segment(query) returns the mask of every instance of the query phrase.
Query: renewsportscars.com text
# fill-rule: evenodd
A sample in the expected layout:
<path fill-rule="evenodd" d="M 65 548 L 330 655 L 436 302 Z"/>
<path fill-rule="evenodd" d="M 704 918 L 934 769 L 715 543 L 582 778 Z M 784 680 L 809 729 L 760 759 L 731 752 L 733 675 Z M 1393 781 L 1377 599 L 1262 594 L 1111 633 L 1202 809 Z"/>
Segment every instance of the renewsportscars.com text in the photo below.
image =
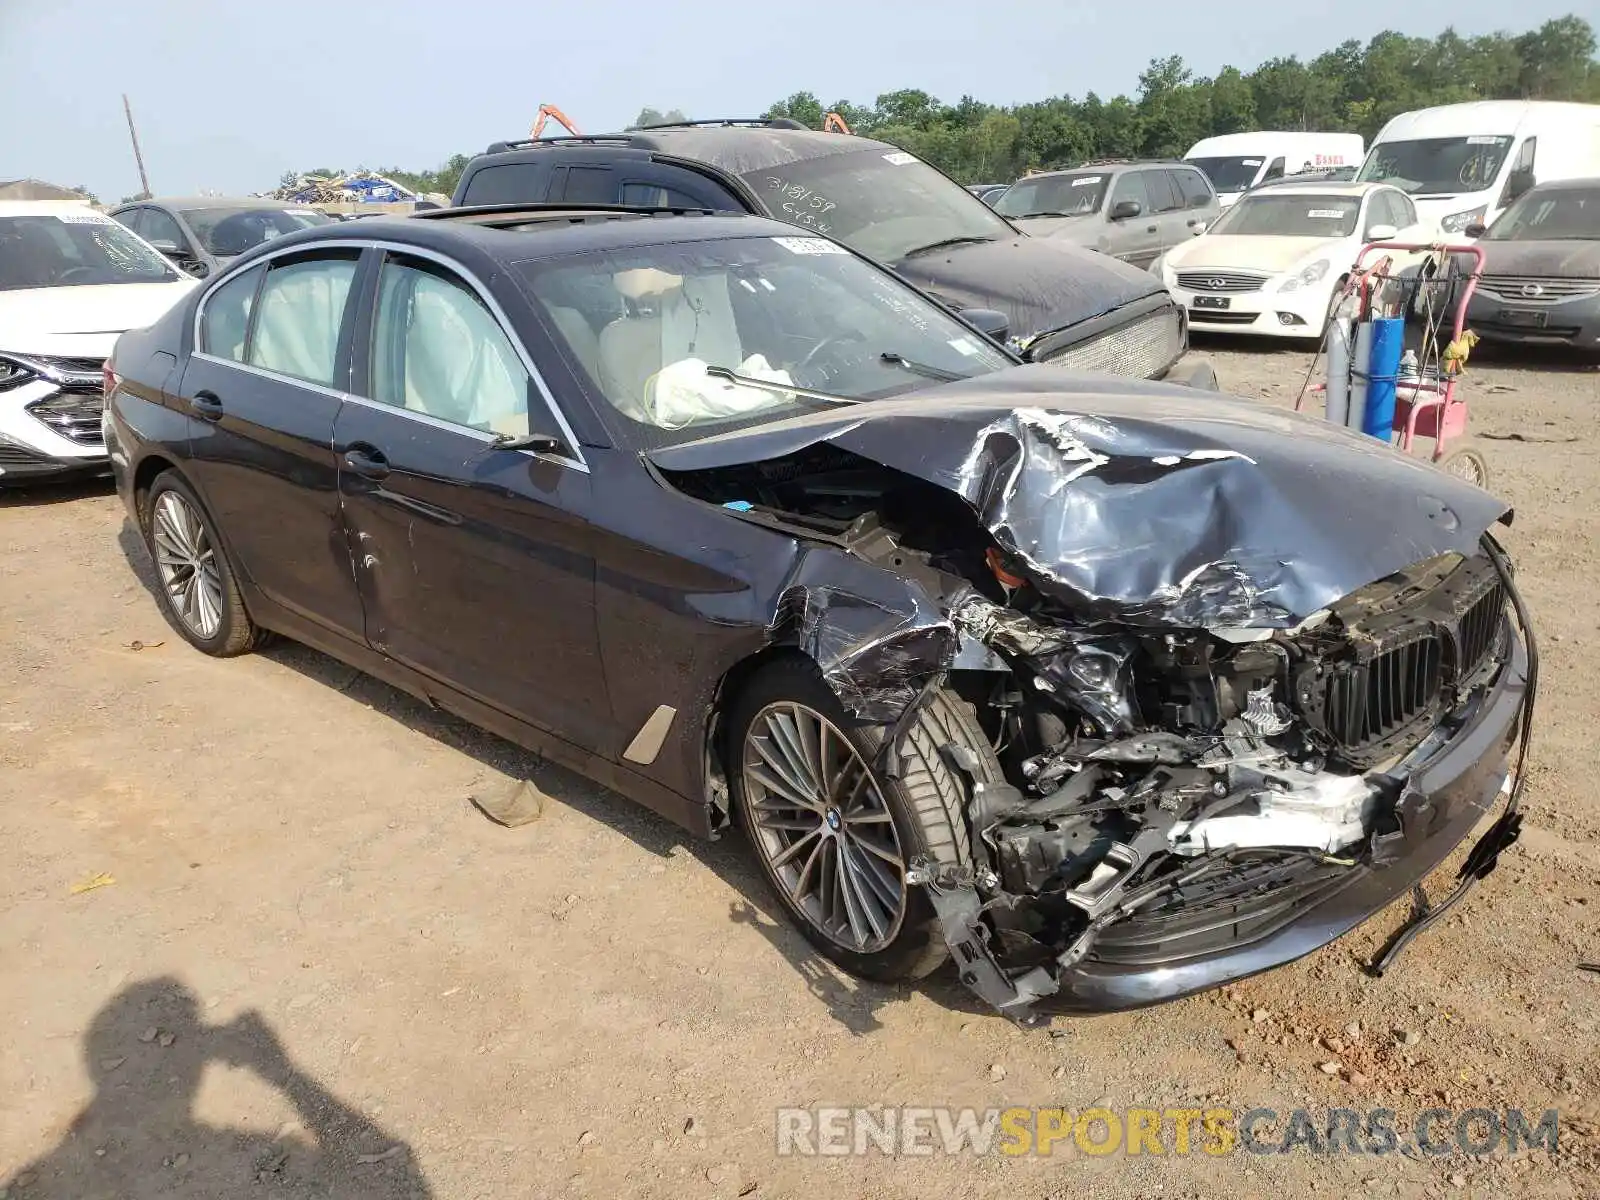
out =
<path fill-rule="evenodd" d="M 1518 1108 L 1425 1109 L 1406 1125 L 1392 1109 L 1277 1110 L 1269 1108 L 1066 1108 L 838 1107 L 780 1108 L 776 1114 L 776 1151 L 781 1156 L 1049 1155 L 1059 1150 L 1093 1155 L 1203 1155 L 1308 1153 L 1380 1156 L 1408 1151 L 1429 1156 L 1507 1154 L 1558 1147 L 1559 1113 L 1553 1109 L 1530 1115 Z"/>

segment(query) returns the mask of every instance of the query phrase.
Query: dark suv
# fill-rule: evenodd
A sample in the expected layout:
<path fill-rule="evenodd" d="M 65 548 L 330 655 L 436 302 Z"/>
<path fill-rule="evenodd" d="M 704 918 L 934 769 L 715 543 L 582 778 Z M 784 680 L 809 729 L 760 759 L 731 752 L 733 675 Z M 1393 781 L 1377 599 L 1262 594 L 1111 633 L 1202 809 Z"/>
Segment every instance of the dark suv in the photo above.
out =
<path fill-rule="evenodd" d="M 952 309 L 994 309 L 1006 315 L 1012 347 L 1028 358 L 1082 369 L 1216 386 L 1206 364 L 1178 363 L 1187 348 L 1187 318 L 1154 276 L 1061 240 L 1028 237 L 940 171 L 891 145 L 864 137 L 813 131 L 782 120 L 702 122 L 647 126 L 612 135 L 495 143 L 468 165 L 455 191 L 455 205 L 550 203 L 609 204 L 743 211 L 774 217 L 839 241 L 888 267 Z"/>

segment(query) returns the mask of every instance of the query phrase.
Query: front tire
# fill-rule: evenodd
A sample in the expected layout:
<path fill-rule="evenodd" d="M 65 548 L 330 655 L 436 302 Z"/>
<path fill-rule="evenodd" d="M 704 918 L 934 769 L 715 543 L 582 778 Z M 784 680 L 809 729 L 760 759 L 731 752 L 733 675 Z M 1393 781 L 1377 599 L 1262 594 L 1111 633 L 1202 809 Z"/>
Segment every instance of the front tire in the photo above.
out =
<path fill-rule="evenodd" d="M 155 478 L 141 508 L 142 532 L 156 568 L 164 615 L 177 632 L 194 647 L 216 657 L 231 657 L 247 652 L 258 642 L 258 632 L 245 610 L 234 573 L 208 514 L 189 486 L 175 472 L 167 471 Z"/>
<path fill-rule="evenodd" d="M 899 745 L 900 778 L 884 778 L 876 765 L 887 729 L 850 719 L 811 661 L 797 657 L 776 661 L 755 673 L 730 709 L 729 771 L 735 808 L 770 889 L 798 928 L 822 954 L 851 974 L 885 983 L 924 977 L 945 962 L 948 951 L 926 893 L 905 881 L 905 869 L 919 857 L 957 866 L 973 862 L 964 809 L 968 790 L 958 772 L 940 751 L 951 742 L 971 750 L 979 760 L 978 781 L 998 782 L 1001 771 L 968 705 L 946 689 L 938 689 L 924 702 Z"/>

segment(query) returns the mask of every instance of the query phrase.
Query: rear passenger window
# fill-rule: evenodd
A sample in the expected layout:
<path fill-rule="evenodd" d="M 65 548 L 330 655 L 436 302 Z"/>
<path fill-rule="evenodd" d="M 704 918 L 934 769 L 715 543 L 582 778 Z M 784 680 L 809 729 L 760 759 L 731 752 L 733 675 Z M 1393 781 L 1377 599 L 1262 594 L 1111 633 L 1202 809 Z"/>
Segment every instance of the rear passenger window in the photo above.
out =
<path fill-rule="evenodd" d="M 613 171 L 606 167 L 594 167 L 575 166 L 567 168 L 565 181 L 559 199 L 569 202 L 611 204 L 617 203 L 617 185 Z"/>
<path fill-rule="evenodd" d="M 621 201 L 624 205 L 644 207 L 705 208 L 705 203 L 676 189 L 650 183 L 631 182 L 623 184 Z"/>
<path fill-rule="evenodd" d="M 1203 208 L 1211 203 L 1213 192 L 1204 176 L 1197 171 L 1184 169 L 1171 172 L 1180 189 L 1186 208 Z"/>
<path fill-rule="evenodd" d="M 1143 172 L 1147 189 L 1155 212 L 1171 212 L 1184 207 L 1184 202 L 1172 176 L 1172 172 L 1161 170 Z"/>
<path fill-rule="evenodd" d="M 247 335 L 256 292 L 265 268 L 258 266 L 231 279 L 211 294 L 206 301 L 201 326 L 201 348 L 204 353 L 238 362 L 244 362 Z"/>
<path fill-rule="evenodd" d="M 255 366 L 328 387 L 333 387 L 338 341 L 346 305 L 358 262 L 354 251 L 347 256 L 333 257 L 322 256 L 271 266 L 260 293 L 246 361 Z"/>
<path fill-rule="evenodd" d="M 534 203 L 544 200 L 545 184 L 540 165 L 531 162 L 487 166 L 478 170 L 469 178 L 462 203 L 471 205 L 509 203 Z"/>

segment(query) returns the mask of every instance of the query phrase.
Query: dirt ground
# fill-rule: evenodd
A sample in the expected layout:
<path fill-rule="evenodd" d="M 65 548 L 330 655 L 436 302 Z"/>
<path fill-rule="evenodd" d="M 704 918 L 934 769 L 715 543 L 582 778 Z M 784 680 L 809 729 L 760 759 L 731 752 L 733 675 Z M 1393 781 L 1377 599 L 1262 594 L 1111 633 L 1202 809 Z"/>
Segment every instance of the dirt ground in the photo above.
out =
<path fill-rule="evenodd" d="M 0 1196 L 756 1196 L 1168 1197 L 1345 1195 L 1593 1197 L 1600 1194 L 1600 976 L 1577 967 L 1600 959 L 1600 801 L 1594 788 L 1600 637 L 1600 373 L 1552 360 L 1491 359 L 1479 349 L 1467 380 L 1475 439 L 1518 517 L 1508 540 L 1543 640 L 1544 666 L 1524 838 L 1493 877 L 1379 981 L 1361 968 L 1403 914 L 1396 908 L 1302 962 L 1224 991 L 1134 1014 L 1056 1022 L 1050 1031 L 1019 1032 L 942 977 L 914 990 L 862 985 L 827 968 L 778 917 L 737 837 L 699 845 L 647 812 L 296 645 L 224 663 L 193 653 L 164 625 L 149 591 L 149 567 L 107 486 L 0 500 Z M 1091 1155 L 1060 1145 L 1053 1157 L 779 1158 L 773 1110 L 786 1104 L 1087 1105 L 1391 1108 L 1406 1121 L 1424 1107 L 1562 1109 L 1561 1150 L 1517 1156 Z M 1210 348 L 1226 389 L 1279 405 L 1291 399 L 1309 359 L 1297 350 Z M 559 800 L 532 824 L 510 831 L 485 821 L 467 797 L 525 772 Z"/>

